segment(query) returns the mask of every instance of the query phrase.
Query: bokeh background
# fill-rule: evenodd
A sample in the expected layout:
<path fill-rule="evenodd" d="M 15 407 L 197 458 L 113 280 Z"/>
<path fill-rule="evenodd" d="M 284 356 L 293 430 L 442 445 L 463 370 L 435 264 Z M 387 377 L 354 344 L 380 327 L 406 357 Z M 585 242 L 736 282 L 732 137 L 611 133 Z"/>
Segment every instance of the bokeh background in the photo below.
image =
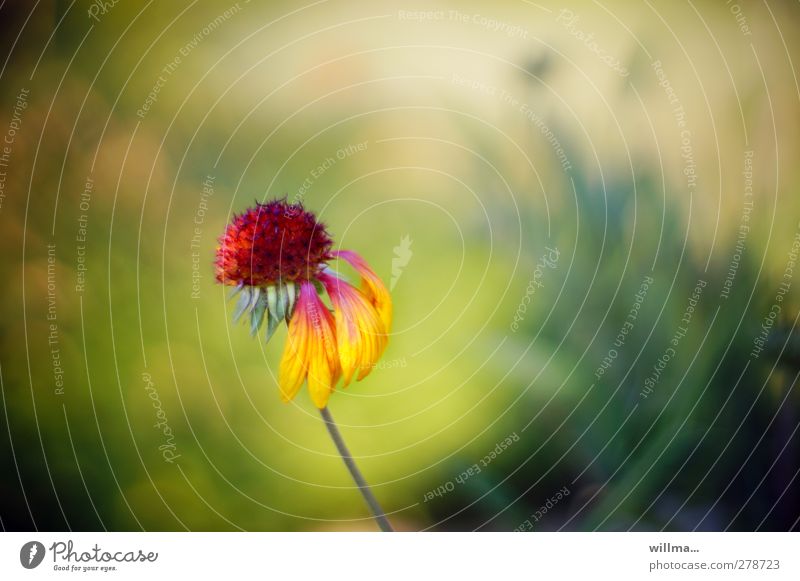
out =
<path fill-rule="evenodd" d="M 359 251 L 392 288 L 396 317 L 389 349 L 369 378 L 333 395 L 330 407 L 359 463 L 397 529 L 409 530 L 796 530 L 800 511 L 798 287 L 800 98 L 797 72 L 800 7 L 796 1 L 407 2 L 102 2 L 41 0 L 0 2 L 0 81 L 2 293 L 0 327 L 0 525 L 6 530 L 374 530 L 374 526 L 305 391 L 289 406 L 279 401 L 275 379 L 285 328 L 267 346 L 230 321 L 232 306 L 212 277 L 215 242 L 233 213 L 260 201 L 286 196 L 318 214 L 341 247 Z"/>

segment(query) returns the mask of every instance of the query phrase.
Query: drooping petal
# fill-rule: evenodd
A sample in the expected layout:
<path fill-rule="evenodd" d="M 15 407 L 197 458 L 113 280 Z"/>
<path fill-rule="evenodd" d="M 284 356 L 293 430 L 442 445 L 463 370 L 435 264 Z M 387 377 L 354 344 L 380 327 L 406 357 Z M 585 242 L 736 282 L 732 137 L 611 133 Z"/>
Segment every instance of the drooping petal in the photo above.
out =
<path fill-rule="evenodd" d="M 294 398 L 306 377 L 308 368 L 308 325 L 302 311 L 298 308 L 288 327 L 288 334 L 279 368 L 279 387 L 282 400 L 287 402 Z"/>
<path fill-rule="evenodd" d="M 386 333 L 388 334 L 391 328 L 392 316 L 392 306 L 391 297 L 388 290 L 378 276 L 369 266 L 360 255 L 352 251 L 345 250 L 332 251 L 332 255 L 336 256 L 345 260 L 358 272 L 362 280 L 361 289 L 363 293 L 369 300 L 380 316 Z"/>
<path fill-rule="evenodd" d="M 294 397 L 302 385 L 303 381 L 307 380 L 311 397 L 317 407 L 324 408 L 331 393 L 340 375 L 340 367 L 336 345 L 333 317 L 320 299 L 313 284 L 305 281 L 301 286 L 294 312 L 289 324 L 288 336 L 279 370 L 279 382 L 282 399 L 287 402 Z"/>
<path fill-rule="evenodd" d="M 387 342 L 386 330 L 378 312 L 365 294 L 342 279 L 326 274 L 321 274 L 318 278 L 324 285 L 333 305 L 339 359 L 345 387 L 349 384 L 355 371 L 359 371 L 358 379 L 365 377 L 372 369 L 384 350 Z"/>

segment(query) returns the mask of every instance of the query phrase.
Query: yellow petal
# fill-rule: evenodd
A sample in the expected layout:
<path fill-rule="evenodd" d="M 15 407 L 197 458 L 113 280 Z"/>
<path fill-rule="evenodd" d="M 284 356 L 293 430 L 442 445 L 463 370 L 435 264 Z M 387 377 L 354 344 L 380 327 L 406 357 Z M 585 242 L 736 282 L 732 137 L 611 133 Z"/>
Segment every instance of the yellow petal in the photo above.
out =
<path fill-rule="evenodd" d="M 287 402 L 294 398 L 302 385 L 307 373 L 308 343 L 308 336 L 307 323 L 298 306 L 289 324 L 288 334 L 279 368 L 279 387 L 282 400 Z"/>
<path fill-rule="evenodd" d="M 336 325 L 336 335 L 339 359 L 345 387 L 349 384 L 355 371 L 359 370 L 358 379 L 365 377 L 372 369 L 384 350 L 387 342 L 386 330 L 379 314 L 365 294 L 339 278 L 323 274 L 319 279 L 325 286 L 334 308 L 334 317 Z"/>
<path fill-rule="evenodd" d="M 305 281 L 301 286 L 300 292 L 290 326 L 290 340 L 287 344 L 287 350 L 291 349 L 290 343 L 293 338 L 297 338 L 300 349 L 284 352 L 289 354 L 286 367 L 287 387 L 293 389 L 289 397 L 293 397 L 306 378 L 312 400 L 317 407 L 322 408 L 326 406 L 329 397 L 340 375 L 340 366 L 336 342 L 335 325 L 333 317 L 319 297 L 313 284 Z M 293 353 L 297 353 L 297 357 L 293 357 Z"/>
<path fill-rule="evenodd" d="M 391 328 L 392 316 L 392 303 L 389 291 L 377 275 L 369 266 L 360 255 L 352 251 L 346 250 L 340 250 L 333 253 L 337 256 L 347 261 L 358 273 L 361 277 L 362 281 L 362 291 L 372 304 L 379 314 L 383 324 L 385 332 L 388 334 Z"/>

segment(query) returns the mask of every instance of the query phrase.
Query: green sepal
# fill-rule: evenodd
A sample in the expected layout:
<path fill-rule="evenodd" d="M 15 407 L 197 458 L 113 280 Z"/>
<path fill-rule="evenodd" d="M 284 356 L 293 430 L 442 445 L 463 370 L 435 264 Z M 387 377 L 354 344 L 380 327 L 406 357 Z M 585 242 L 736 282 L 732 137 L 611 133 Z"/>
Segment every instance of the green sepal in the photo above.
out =
<path fill-rule="evenodd" d="M 252 287 L 244 287 L 241 291 L 233 316 L 234 323 L 238 321 L 241 317 L 249 308 L 252 298 Z"/>
<path fill-rule="evenodd" d="M 256 335 L 264 319 L 265 314 L 267 310 L 267 297 L 262 293 L 255 305 L 250 314 L 251 318 L 251 326 L 250 331 L 252 336 Z"/>
<path fill-rule="evenodd" d="M 280 324 L 281 321 L 273 316 L 272 312 L 267 313 L 267 322 L 265 334 L 265 341 L 269 342 L 272 337 Z"/>
<path fill-rule="evenodd" d="M 269 312 L 273 315 L 279 307 L 277 290 L 274 284 L 266 287 L 266 291 L 267 295 Z"/>
<path fill-rule="evenodd" d="M 237 294 L 241 292 L 244 287 L 244 283 L 240 281 L 230 292 L 228 296 L 228 300 L 232 300 Z"/>
<path fill-rule="evenodd" d="M 280 318 L 277 313 L 281 310 L 281 303 L 278 291 L 275 285 L 271 285 L 266 288 L 268 307 L 268 317 L 266 333 L 266 341 L 268 342 L 274 334 L 280 322 Z"/>
<path fill-rule="evenodd" d="M 315 288 L 318 294 L 320 294 L 320 295 L 325 293 L 325 288 L 323 284 L 318 280 L 314 279 L 313 282 Z"/>
<path fill-rule="evenodd" d="M 288 325 L 294 310 L 295 303 L 297 296 L 296 292 L 297 290 L 296 284 L 291 282 L 286 285 L 287 307 L 285 313 L 285 319 Z"/>
<path fill-rule="evenodd" d="M 267 343 L 284 320 L 288 324 L 292 316 L 298 297 L 298 286 L 293 281 L 285 284 L 269 285 L 265 287 L 253 287 L 239 283 L 230 293 L 229 300 L 239 294 L 232 321 L 237 322 L 245 313 L 249 314 L 250 331 L 251 335 L 256 336 L 266 318 L 265 336 Z"/>

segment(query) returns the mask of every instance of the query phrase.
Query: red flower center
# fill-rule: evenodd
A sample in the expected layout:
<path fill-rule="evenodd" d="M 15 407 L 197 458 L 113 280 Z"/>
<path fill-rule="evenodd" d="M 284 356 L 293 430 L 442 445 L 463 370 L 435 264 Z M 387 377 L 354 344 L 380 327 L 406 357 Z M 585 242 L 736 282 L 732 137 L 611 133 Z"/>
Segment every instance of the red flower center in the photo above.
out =
<path fill-rule="evenodd" d="M 217 282 L 230 285 L 265 286 L 279 282 L 302 281 L 314 279 L 321 267 L 330 258 L 329 253 L 332 242 L 322 223 L 318 222 L 313 214 L 304 210 L 302 204 L 290 204 L 281 199 L 264 204 L 259 204 L 234 218 L 219 241 L 215 260 Z"/>

